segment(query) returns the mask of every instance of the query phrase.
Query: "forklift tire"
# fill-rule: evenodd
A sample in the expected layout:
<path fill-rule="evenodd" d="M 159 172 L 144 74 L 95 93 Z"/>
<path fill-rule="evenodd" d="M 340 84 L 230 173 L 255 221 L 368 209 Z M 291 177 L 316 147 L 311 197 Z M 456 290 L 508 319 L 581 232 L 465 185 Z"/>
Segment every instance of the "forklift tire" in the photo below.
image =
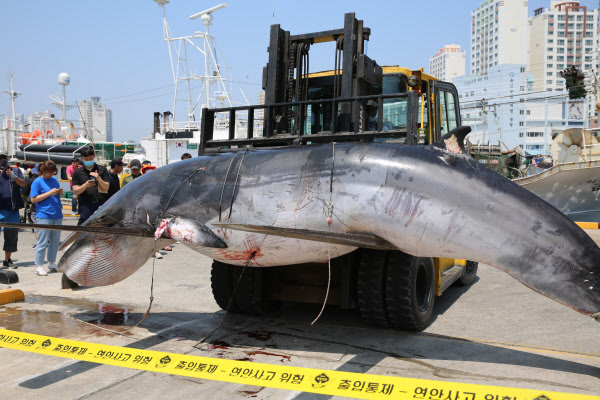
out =
<path fill-rule="evenodd" d="M 471 284 L 475 280 L 477 273 L 478 267 L 478 263 L 473 261 L 467 261 L 465 269 L 462 275 L 455 283 L 460 286 L 467 286 Z"/>
<path fill-rule="evenodd" d="M 232 299 L 235 286 L 237 282 L 237 277 L 234 282 L 234 266 L 213 260 L 211 271 L 211 287 L 214 298 L 217 304 L 222 310 L 233 313 L 242 313 L 241 309 L 237 305 L 235 299 Z"/>
<path fill-rule="evenodd" d="M 62 275 L 61 284 L 61 288 L 64 289 L 74 289 L 80 286 L 79 285 L 79 284 L 74 281 L 70 280 L 65 274 Z"/>
<path fill-rule="evenodd" d="M 233 288 L 237 284 L 237 287 L 234 300 L 240 312 L 248 314 L 266 316 L 272 315 L 278 312 L 282 306 L 282 302 L 278 301 L 272 301 L 261 299 L 257 299 L 257 295 L 260 295 L 256 290 L 257 279 L 264 279 L 264 271 L 259 268 L 247 267 L 245 271 L 243 266 L 233 266 Z M 242 272 L 243 274 L 240 279 Z"/>
<path fill-rule="evenodd" d="M 387 311 L 391 323 L 395 328 L 414 331 L 423 331 L 430 323 L 434 306 L 435 292 L 435 269 L 433 259 L 425 257 L 416 257 L 394 250 L 390 255 L 386 277 L 386 293 Z"/>
<path fill-rule="evenodd" d="M 388 316 L 387 311 L 385 290 L 386 280 L 386 271 L 390 252 L 386 251 L 367 249 L 360 249 L 360 262 L 358 270 L 356 290 L 358 307 L 361 318 L 366 322 L 377 327 L 386 328 L 390 326 L 390 322 Z"/>

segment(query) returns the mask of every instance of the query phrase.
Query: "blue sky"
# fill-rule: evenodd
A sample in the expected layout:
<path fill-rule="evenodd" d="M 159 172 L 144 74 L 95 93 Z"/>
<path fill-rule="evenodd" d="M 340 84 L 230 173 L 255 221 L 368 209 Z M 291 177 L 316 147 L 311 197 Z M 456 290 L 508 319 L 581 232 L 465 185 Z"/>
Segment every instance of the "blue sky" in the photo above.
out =
<path fill-rule="evenodd" d="M 97 95 L 113 112 L 114 140 L 138 140 L 151 134 L 153 112 L 171 110 L 173 99 L 173 83 L 167 46 L 162 37 L 162 9 L 152 0 L 91 1 L 74 0 L 1 0 L 2 20 L 0 27 L 0 90 L 9 90 L 9 73 L 13 72 L 15 89 L 24 94 L 16 100 L 16 112 L 27 114 L 51 109 L 59 117 L 60 111 L 50 104 L 49 96 L 62 89 L 57 82 L 58 73 L 67 72 L 71 77 L 71 84 L 67 90 L 67 102 L 71 104 Z M 271 0 L 261 1 L 230 0 L 227 8 L 215 12 L 211 33 L 217 37 L 218 54 L 232 70 L 233 80 L 248 83 L 234 85 L 233 96 L 236 101 L 243 102 L 240 88 L 252 103 L 261 89 L 262 68 L 266 63 L 270 24 L 277 23 L 293 34 L 343 28 L 343 13 L 352 11 L 373 31 L 367 54 L 381 65 L 400 65 L 412 68 L 424 67 L 427 72 L 429 57 L 446 44 L 459 43 L 469 56 L 470 28 L 470 12 L 481 4 L 480 0 L 442 0 L 415 2 L 402 0 L 388 1 Z M 223 0 L 209 1 L 172 0 L 165 8 L 173 36 L 185 36 L 205 29 L 199 20 L 188 20 L 191 15 L 218 4 Z M 334 63 L 332 43 L 313 47 L 310 59 L 311 71 L 331 69 Z M 530 15 L 539 7 L 549 7 L 550 0 L 529 0 Z M 0 114 L 9 114 L 9 96 L 3 92 L 0 97 Z M 596 1 L 587 0 L 580 3 L 591 8 L 599 7 Z M 78 119 L 78 112 L 75 108 L 68 113 L 69 118 Z"/>

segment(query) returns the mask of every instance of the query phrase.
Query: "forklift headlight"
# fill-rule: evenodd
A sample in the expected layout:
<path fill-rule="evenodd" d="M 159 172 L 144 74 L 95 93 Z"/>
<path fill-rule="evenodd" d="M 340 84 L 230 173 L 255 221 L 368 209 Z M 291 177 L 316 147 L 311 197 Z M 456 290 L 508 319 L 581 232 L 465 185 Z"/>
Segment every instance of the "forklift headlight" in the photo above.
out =
<path fill-rule="evenodd" d="M 408 85 L 411 87 L 415 87 L 419 85 L 419 78 L 415 75 L 411 75 L 408 79 Z"/>

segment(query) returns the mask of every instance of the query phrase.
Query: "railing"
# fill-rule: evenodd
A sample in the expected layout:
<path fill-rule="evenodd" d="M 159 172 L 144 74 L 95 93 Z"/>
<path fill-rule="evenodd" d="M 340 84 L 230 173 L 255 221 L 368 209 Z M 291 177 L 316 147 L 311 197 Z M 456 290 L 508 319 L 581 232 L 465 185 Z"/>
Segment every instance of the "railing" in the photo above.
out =
<path fill-rule="evenodd" d="M 208 152 L 237 151 L 250 147 L 290 146 L 300 144 L 355 140 L 372 140 L 376 138 L 404 138 L 406 144 L 417 144 L 418 130 L 419 94 L 414 91 L 404 93 L 388 94 L 304 101 L 214 109 L 203 109 L 202 114 L 199 156 Z M 406 128 L 383 130 L 383 112 L 384 100 L 406 98 Z M 331 104 L 331 121 L 328 130 L 306 133 L 305 122 L 307 115 L 307 107 L 320 106 L 324 104 Z M 214 140 L 215 116 L 219 113 L 228 113 L 228 138 L 223 140 Z M 367 116 L 366 106 L 368 100 L 377 100 L 377 125 L 375 130 L 363 130 Z M 247 113 L 247 124 L 246 137 L 235 139 L 235 122 L 238 111 Z M 255 110 L 263 110 L 265 118 L 261 136 L 255 135 Z M 286 113 L 290 117 L 291 121 L 285 120 Z M 288 132 L 286 127 L 291 127 Z"/>

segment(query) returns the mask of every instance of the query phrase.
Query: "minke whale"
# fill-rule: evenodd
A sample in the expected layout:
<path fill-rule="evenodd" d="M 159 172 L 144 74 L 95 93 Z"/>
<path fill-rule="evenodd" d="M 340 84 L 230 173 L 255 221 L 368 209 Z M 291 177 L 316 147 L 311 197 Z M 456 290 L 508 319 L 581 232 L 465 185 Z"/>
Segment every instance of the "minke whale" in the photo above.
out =
<path fill-rule="evenodd" d="M 68 248 L 59 262 L 59 269 L 70 279 L 84 286 L 110 285 L 128 277 L 143 265 L 156 250 L 176 240 L 213 259 L 229 264 L 256 267 L 278 266 L 320 261 L 346 254 L 360 247 L 396 249 L 417 256 L 467 259 L 491 265 L 506 272 L 528 287 L 571 308 L 600 320 L 600 249 L 585 232 L 555 208 L 530 192 L 480 164 L 464 153 L 463 140 L 469 129 L 464 127 L 445 136 L 444 142 L 426 146 L 351 142 L 304 146 L 283 149 L 251 150 L 197 157 L 165 166 L 148 173 L 125 186 L 83 225 L 153 229 L 159 239 L 102 233 L 72 233 L 61 248 Z"/>

